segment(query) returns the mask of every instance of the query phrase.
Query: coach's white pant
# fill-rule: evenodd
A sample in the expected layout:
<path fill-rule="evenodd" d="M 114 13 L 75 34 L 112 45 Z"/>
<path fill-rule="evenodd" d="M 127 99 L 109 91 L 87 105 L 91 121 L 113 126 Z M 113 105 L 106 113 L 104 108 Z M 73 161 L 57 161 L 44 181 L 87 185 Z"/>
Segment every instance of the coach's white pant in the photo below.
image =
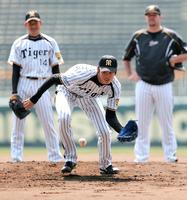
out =
<path fill-rule="evenodd" d="M 59 142 L 59 138 L 57 133 L 56 130 L 55 132 L 52 106 L 50 94 L 47 90 L 35 105 L 34 107 L 37 115 L 43 127 L 45 135 L 46 145 L 46 146 L 48 150 L 48 157 L 49 161 L 54 162 L 58 162 L 62 160 L 62 156 L 60 150 Z M 24 132 L 25 118 L 21 120 L 18 118 L 13 114 L 13 126 L 11 138 L 11 157 L 13 160 L 17 160 L 22 161 L 23 154 L 24 138 Z M 18 88 L 18 94 L 24 99 L 26 99 L 30 97 L 34 94 L 44 81 L 45 80 L 32 80 L 21 77 L 19 81 Z"/>
<path fill-rule="evenodd" d="M 141 162 L 148 160 L 149 156 L 150 148 L 150 138 L 148 133 L 150 124 L 154 110 L 156 110 L 156 114 L 157 114 L 162 131 L 162 145 L 164 150 L 165 160 L 168 161 L 172 160 L 176 153 L 177 145 L 172 123 L 173 117 L 173 100 L 172 87 L 172 83 L 168 83 L 163 85 L 152 85 L 145 82 L 141 80 L 136 83 L 136 115 L 138 122 L 138 136 L 135 143 L 135 154 L 136 160 Z"/>
<path fill-rule="evenodd" d="M 71 123 L 71 111 L 72 113 L 74 107 L 77 106 L 81 108 L 92 122 L 97 130 L 98 141 L 99 153 L 99 159 L 100 167 L 104 168 L 111 164 L 111 131 L 105 119 L 104 109 L 102 104 L 98 98 L 94 98 L 88 99 L 76 97 L 76 96 L 70 93 L 65 89 L 61 89 L 63 90 L 59 91 L 56 97 L 56 107 L 58 115 L 60 135 L 61 136 L 61 140 L 65 150 L 64 155 L 65 161 L 71 161 L 76 163 L 77 159 L 76 147 L 73 135 Z"/>

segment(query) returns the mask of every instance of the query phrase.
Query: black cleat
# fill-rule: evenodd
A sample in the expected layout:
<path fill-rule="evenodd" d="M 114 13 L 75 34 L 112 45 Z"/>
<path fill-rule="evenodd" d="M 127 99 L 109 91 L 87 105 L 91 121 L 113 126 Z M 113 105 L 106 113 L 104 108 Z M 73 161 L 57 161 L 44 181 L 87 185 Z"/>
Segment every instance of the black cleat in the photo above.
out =
<path fill-rule="evenodd" d="M 69 161 L 67 161 L 64 165 L 61 170 L 61 173 L 65 174 L 66 173 L 71 173 L 72 170 L 76 167 L 76 163 Z"/>
<path fill-rule="evenodd" d="M 120 170 L 118 168 L 114 167 L 111 165 L 108 166 L 108 167 L 104 169 L 100 168 L 100 174 L 106 174 L 110 175 L 114 174 L 118 174 Z"/>

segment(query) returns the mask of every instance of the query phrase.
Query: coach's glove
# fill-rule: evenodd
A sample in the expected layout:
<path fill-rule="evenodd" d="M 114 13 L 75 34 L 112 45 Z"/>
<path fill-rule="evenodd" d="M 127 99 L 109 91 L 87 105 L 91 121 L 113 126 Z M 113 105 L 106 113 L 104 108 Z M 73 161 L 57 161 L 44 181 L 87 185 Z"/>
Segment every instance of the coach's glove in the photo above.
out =
<path fill-rule="evenodd" d="M 13 111 L 18 118 L 21 119 L 22 119 L 27 116 L 30 112 L 30 110 L 26 110 L 23 105 L 22 100 L 20 96 L 15 94 L 16 95 L 12 95 L 10 98 L 9 102 L 9 106 Z"/>
<path fill-rule="evenodd" d="M 136 138 L 138 134 L 138 127 L 135 121 L 133 120 L 129 120 L 125 126 L 126 127 L 123 127 L 117 137 L 117 139 L 121 142 L 130 142 L 136 139 Z"/>

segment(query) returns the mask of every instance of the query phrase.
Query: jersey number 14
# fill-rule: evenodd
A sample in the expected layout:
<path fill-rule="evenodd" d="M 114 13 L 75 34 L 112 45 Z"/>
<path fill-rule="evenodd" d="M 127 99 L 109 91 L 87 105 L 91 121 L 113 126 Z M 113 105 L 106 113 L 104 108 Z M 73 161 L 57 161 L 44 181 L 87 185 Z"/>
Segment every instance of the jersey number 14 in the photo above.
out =
<path fill-rule="evenodd" d="M 47 63 L 47 59 L 42 60 L 44 59 L 40 59 L 40 65 L 43 65 L 47 66 L 48 62 Z"/>

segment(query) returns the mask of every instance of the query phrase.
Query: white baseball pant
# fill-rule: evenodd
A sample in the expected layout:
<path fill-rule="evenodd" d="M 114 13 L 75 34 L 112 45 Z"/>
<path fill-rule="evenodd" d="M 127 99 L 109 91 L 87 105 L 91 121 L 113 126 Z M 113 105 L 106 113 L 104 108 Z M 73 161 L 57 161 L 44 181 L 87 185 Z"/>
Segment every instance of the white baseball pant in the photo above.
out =
<path fill-rule="evenodd" d="M 88 117 L 93 123 L 97 131 L 96 133 L 98 138 L 99 158 L 100 167 L 103 168 L 107 167 L 107 166 L 111 165 L 112 160 L 111 153 L 111 131 L 105 119 L 105 114 L 103 106 L 101 102 L 98 98 L 80 98 L 73 94 L 69 93 L 65 88 L 61 91 L 59 91 L 56 97 L 56 107 L 58 115 L 59 127 L 59 129 L 61 140 L 65 150 L 64 155 L 65 161 L 71 161 L 75 163 L 76 163 L 77 159 L 77 155 L 75 142 L 73 136 L 72 128 L 71 123 L 71 114 L 75 106 L 79 107 L 85 112 Z"/>
<path fill-rule="evenodd" d="M 52 162 L 58 162 L 62 160 L 62 156 L 60 150 L 59 141 L 59 137 L 54 127 L 54 118 L 51 99 L 49 91 L 46 91 L 35 105 L 34 107 L 37 115 L 44 129 L 46 146 L 48 151 L 48 160 Z M 25 118 L 21 120 L 18 118 L 13 114 L 13 127 L 11 137 L 11 157 L 13 160 L 17 160 L 22 161 L 23 157 L 24 135 L 24 127 L 26 118 Z M 20 77 L 19 83 L 18 86 L 18 94 L 24 99 L 26 99 L 32 96 L 37 90 L 45 80 L 31 80 L 24 77 Z"/>
<path fill-rule="evenodd" d="M 154 110 L 155 110 L 162 130 L 162 145 L 164 150 L 165 160 L 167 161 L 172 160 L 176 153 L 177 145 L 172 123 L 173 117 L 173 100 L 172 87 L 172 83 L 169 83 L 161 85 L 151 85 L 141 80 L 137 82 L 136 87 L 136 115 L 138 122 L 138 136 L 135 143 L 135 150 L 134 148 L 136 160 L 141 162 L 148 160 L 149 156 L 150 148 L 150 135 L 148 134 L 149 130 L 149 126 L 151 121 Z"/>

